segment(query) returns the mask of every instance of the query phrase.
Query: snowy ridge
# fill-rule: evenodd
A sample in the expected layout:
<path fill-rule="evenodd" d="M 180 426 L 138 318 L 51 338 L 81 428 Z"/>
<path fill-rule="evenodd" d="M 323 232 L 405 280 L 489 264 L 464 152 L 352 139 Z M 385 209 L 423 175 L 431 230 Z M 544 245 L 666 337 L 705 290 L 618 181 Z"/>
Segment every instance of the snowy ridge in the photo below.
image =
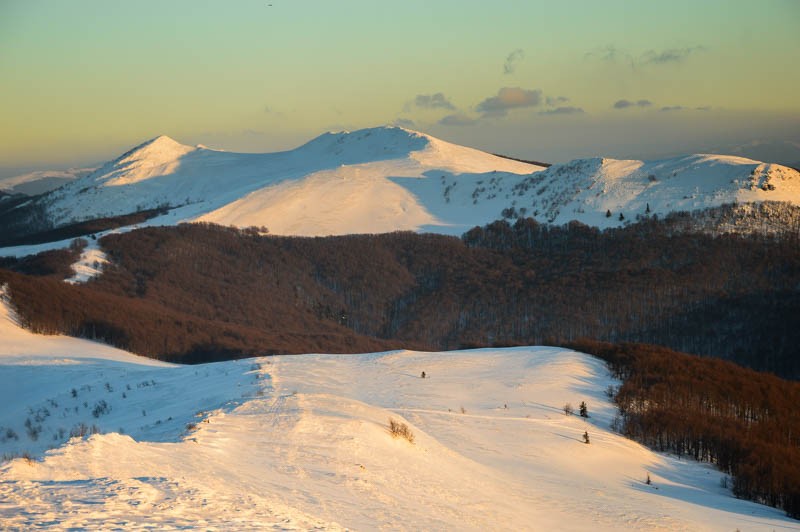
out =
<path fill-rule="evenodd" d="M 646 215 L 664 215 L 677 211 L 689 211 L 708 208 L 730 203 L 774 201 L 800 205 L 800 173 L 788 167 L 760 162 L 738 157 L 699 154 L 657 161 L 621 160 L 602 158 L 583 159 L 556 165 L 521 179 L 498 178 L 478 181 L 466 194 L 477 204 L 502 198 L 510 201 L 508 217 L 531 216 L 542 222 L 562 224 L 575 220 L 600 228 L 618 226 Z M 460 200 L 464 201 L 464 191 L 462 187 Z"/>
<path fill-rule="evenodd" d="M 43 337 L 27 339 L 27 350 L 41 349 L 34 367 L 18 357 L 0 356 L 0 451 L 32 454 L 0 465 L 0 520 L 9 528 L 81 528 L 202 527 L 220 529 L 373 529 L 386 527 L 411 529 L 688 530 L 799 530 L 800 526 L 777 510 L 734 498 L 720 483 L 721 474 L 709 466 L 654 453 L 608 430 L 615 411 L 604 392 L 614 381 L 601 361 L 569 350 L 537 347 L 434 353 L 404 351 L 358 355 L 295 355 L 190 366 L 147 365 L 137 357 L 63 358 L 64 349 L 53 343 L 42 350 Z M 389 419 L 409 425 L 415 442 L 392 437 L 387 428 Z M 587 402 L 590 418 L 563 415 L 563 404 Z M 65 442 L 83 427 L 87 433 Z M 585 430 L 592 443 L 581 442 Z"/>
<path fill-rule="evenodd" d="M 183 145 L 165 136 L 148 141 L 92 173 L 50 193 L 42 200 L 51 219 L 60 224 L 166 206 L 172 211 L 148 223 L 166 225 L 189 221 L 205 221 L 242 227 L 266 227 L 273 234 L 316 236 L 408 230 L 457 234 L 500 218 L 532 217 L 541 222 L 560 224 L 575 220 L 598 227 L 612 227 L 635 221 L 639 216 L 668 214 L 675 211 L 703 209 L 730 203 L 774 201 L 800 205 L 800 173 L 790 168 L 734 156 L 692 155 L 657 161 L 619 160 L 600 158 L 576 160 L 546 169 L 445 142 L 424 134 L 396 127 L 382 127 L 349 132 L 327 133 L 289 152 L 259 154 L 234 153 Z"/>
<path fill-rule="evenodd" d="M 174 208 L 173 212 L 153 223 L 166 224 L 198 220 L 246 226 L 267 226 L 273 233 L 319 235 L 419 229 L 428 224 L 447 224 L 428 209 L 423 198 L 415 197 L 404 185 L 404 178 L 426 178 L 428 173 L 440 170 L 455 174 L 496 171 L 504 173 L 528 174 L 541 168 L 444 142 L 423 134 L 395 127 L 380 127 L 353 132 L 327 133 L 292 151 L 261 154 L 242 154 L 185 146 L 163 136 L 144 143 L 88 176 L 52 193 L 45 201 L 50 216 L 58 224 L 116 215 L 167 205 Z"/>

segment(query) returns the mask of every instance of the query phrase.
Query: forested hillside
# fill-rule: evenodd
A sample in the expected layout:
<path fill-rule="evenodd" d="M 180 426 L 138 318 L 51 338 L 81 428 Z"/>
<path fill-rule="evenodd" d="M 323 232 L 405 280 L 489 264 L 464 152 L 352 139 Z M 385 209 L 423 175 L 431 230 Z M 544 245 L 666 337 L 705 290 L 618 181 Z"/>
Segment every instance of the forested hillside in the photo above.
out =
<path fill-rule="evenodd" d="M 609 390 L 620 410 L 621 418 L 616 430 L 655 449 L 714 463 L 723 471 L 732 475 L 731 487 L 735 496 L 782 508 L 792 517 L 800 518 L 800 417 L 795 414 L 800 399 L 800 383 L 787 381 L 716 359 L 702 359 L 655 346 L 636 344 L 616 345 L 591 341 L 579 341 L 568 344 L 571 348 L 603 358 L 623 384 L 618 390 Z"/>
<path fill-rule="evenodd" d="M 104 237 L 102 244 L 113 264 L 101 277 L 83 286 L 65 286 L 56 279 L 27 275 L 25 264 L 7 260 L 6 267 L 18 271 L 0 274 L 2 282 L 7 282 L 19 314 L 30 328 L 99 338 L 152 357 L 187 361 L 227 358 L 257 353 L 352 352 L 401 347 L 441 349 L 514 344 L 555 344 L 584 337 L 607 341 L 645 342 L 702 355 L 713 355 L 792 378 L 800 377 L 800 252 L 796 235 L 708 235 L 682 231 L 675 222 L 648 220 L 620 229 L 602 231 L 577 223 L 555 228 L 522 218 L 513 225 L 501 221 L 469 232 L 461 239 L 437 235 L 405 233 L 317 238 L 259 236 L 255 231 L 196 224 L 146 229 Z"/>

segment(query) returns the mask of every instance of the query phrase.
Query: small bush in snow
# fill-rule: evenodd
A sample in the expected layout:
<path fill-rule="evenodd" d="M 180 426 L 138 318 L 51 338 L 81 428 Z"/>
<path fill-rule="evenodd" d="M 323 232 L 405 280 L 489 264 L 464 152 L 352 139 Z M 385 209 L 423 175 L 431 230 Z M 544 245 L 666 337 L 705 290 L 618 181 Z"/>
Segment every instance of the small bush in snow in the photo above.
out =
<path fill-rule="evenodd" d="M 588 418 L 589 417 L 588 413 L 588 409 L 586 404 L 585 401 L 582 401 L 579 406 L 579 412 L 580 416 L 584 418 Z"/>
<path fill-rule="evenodd" d="M 28 465 L 33 465 L 35 461 L 32 455 L 27 451 L 20 453 L 4 453 L 0 458 L 0 463 L 4 463 L 10 461 L 20 458 L 24 459 Z"/>
<path fill-rule="evenodd" d="M 413 444 L 415 438 L 413 433 L 405 423 L 398 422 L 390 418 L 389 423 L 389 431 L 392 436 L 396 438 L 401 437 L 407 440 L 408 442 Z"/>
<path fill-rule="evenodd" d="M 590 442 L 589 436 L 587 431 L 585 431 L 583 435 L 583 441 L 585 444 L 589 444 Z"/>
<path fill-rule="evenodd" d="M 97 434 L 101 433 L 100 428 L 96 425 L 89 426 L 82 422 L 72 427 L 70 431 L 70 438 L 79 437 L 83 437 L 87 435 Z"/>
<path fill-rule="evenodd" d="M 105 400 L 99 400 L 94 406 L 92 413 L 93 417 L 98 418 L 102 415 L 109 413 L 111 410 L 111 408 Z"/>
<path fill-rule="evenodd" d="M 33 441 L 37 441 L 40 433 L 41 433 L 42 429 L 41 425 L 37 425 L 33 424 L 30 418 L 27 418 L 25 422 L 26 431 L 29 438 Z"/>
<path fill-rule="evenodd" d="M 573 407 L 572 407 L 571 403 L 567 403 L 563 406 L 563 410 L 566 416 L 568 416 L 573 415 L 574 411 Z"/>

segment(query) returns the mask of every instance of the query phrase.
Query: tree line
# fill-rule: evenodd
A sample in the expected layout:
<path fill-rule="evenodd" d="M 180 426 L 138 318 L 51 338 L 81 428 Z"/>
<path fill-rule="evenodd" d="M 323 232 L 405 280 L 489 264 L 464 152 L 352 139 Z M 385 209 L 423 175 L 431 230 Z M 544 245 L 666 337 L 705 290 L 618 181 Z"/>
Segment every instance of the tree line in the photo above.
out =
<path fill-rule="evenodd" d="M 621 412 L 621 433 L 654 449 L 713 463 L 732 477 L 732 489 L 735 496 L 784 509 L 791 517 L 800 518 L 800 417 L 796 414 L 800 399 L 800 383 L 784 380 L 768 374 L 750 370 L 720 359 L 691 356 L 661 347 L 642 344 L 612 344 L 580 339 L 564 346 L 600 357 L 607 362 L 615 376 L 624 382 L 613 397 Z"/>

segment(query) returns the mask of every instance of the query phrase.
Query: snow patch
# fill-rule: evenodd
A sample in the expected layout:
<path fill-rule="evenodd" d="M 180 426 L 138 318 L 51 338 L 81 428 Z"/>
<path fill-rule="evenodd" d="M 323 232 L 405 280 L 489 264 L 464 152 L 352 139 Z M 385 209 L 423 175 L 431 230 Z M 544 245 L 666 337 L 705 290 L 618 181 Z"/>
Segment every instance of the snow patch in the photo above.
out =
<path fill-rule="evenodd" d="M 97 240 L 90 240 L 84 249 L 81 254 L 78 261 L 71 265 L 71 267 L 75 273 L 73 276 L 64 281 L 71 284 L 79 284 L 88 282 L 92 278 L 98 276 L 102 273 L 103 267 L 109 262 L 107 256 L 100 248 Z"/>

